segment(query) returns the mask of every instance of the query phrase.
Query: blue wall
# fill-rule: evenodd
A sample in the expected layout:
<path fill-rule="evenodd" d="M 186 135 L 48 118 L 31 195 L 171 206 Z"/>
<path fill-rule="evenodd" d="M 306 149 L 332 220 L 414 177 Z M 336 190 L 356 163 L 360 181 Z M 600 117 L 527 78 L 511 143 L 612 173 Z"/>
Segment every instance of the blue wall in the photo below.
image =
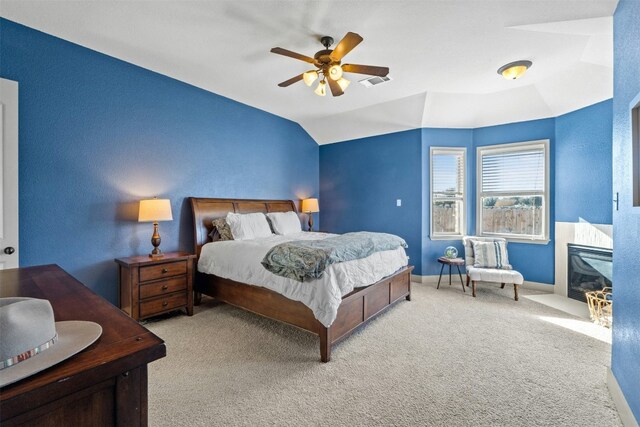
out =
<path fill-rule="evenodd" d="M 19 81 L 19 158 L 20 266 L 56 263 L 113 303 L 117 298 L 117 268 L 112 258 L 149 253 L 152 224 L 136 222 L 138 199 L 156 196 L 171 199 L 174 221 L 161 223 L 162 247 L 165 251 L 181 249 L 192 250 L 191 215 L 186 196 L 297 199 L 318 195 L 318 146 L 298 124 L 116 59 L 2 19 L 0 23 L 0 77 Z"/>
<path fill-rule="evenodd" d="M 440 267 L 435 261 L 449 244 L 455 246 L 463 253 L 461 240 L 430 240 L 430 196 L 429 149 L 433 146 L 467 147 L 467 233 L 475 235 L 476 221 L 476 179 L 476 147 L 489 145 L 545 139 L 550 139 L 550 243 L 544 244 L 509 243 L 510 261 L 522 272 L 527 281 L 554 284 L 554 222 L 585 220 L 596 223 L 611 223 L 611 139 L 612 101 L 608 100 L 559 117 L 473 129 L 421 129 L 419 136 L 415 130 L 372 137 L 320 147 L 321 195 L 323 202 L 323 228 L 340 232 L 364 229 L 401 233 L 412 245 L 417 235 L 421 235 L 418 254 L 413 244 L 410 251 L 411 261 L 416 267 L 415 274 L 437 275 Z M 395 207 L 395 199 L 405 190 L 412 195 L 420 191 L 420 212 L 407 212 Z M 375 211 L 363 214 L 359 208 L 363 203 L 375 205 Z M 420 145 L 420 163 L 416 150 Z M 419 178 L 421 189 L 415 187 Z M 372 182 L 371 192 L 366 192 Z M 402 225 L 396 222 L 402 217 Z"/>
<path fill-rule="evenodd" d="M 596 224 L 612 224 L 611 200 L 613 199 L 612 192 L 612 100 L 607 100 L 562 116 L 557 117 L 555 122 L 556 144 L 555 148 L 556 170 L 555 188 L 557 196 L 555 204 L 557 222 L 577 222 L 581 219 Z"/>
<path fill-rule="evenodd" d="M 117 295 L 116 268 L 112 258 L 148 252 L 151 225 L 136 223 L 137 200 L 156 195 L 172 199 L 175 221 L 160 224 L 164 250 L 192 249 L 190 210 L 185 198 L 191 196 L 299 199 L 320 194 L 323 230 L 341 232 L 364 229 L 399 233 L 410 244 L 409 254 L 418 274 L 438 274 L 435 258 L 451 243 L 463 251 L 460 241 L 430 241 L 429 237 L 429 146 L 467 146 L 468 233 L 475 234 L 475 148 L 479 146 L 538 139 L 551 139 L 552 214 L 551 239 L 554 220 L 610 222 L 610 188 L 611 163 L 605 161 L 611 147 L 607 127 L 611 120 L 611 100 L 556 118 L 475 129 L 419 129 L 318 147 L 297 124 L 141 68 L 5 20 L 1 20 L 0 76 L 20 82 L 20 158 L 21 266 L 55 262 L 114 303 Z M 511 243 L 511 261 L 521 269 L 527 280 L 553 284 L 553 243 L 545 245 Z M 595 189 L 593 199 L 579 197 L 586 189 Z M 396 207 L 396 199 L 402 199 L 402 207 Z"/>
<path fill-rule="evenodd" d="M 640 215 L 640 207 L 632 207 L 632 150 L 630 122 L 630 105 L 632 101 L 640 102 L 640 24 L 640 2 L 633 0 L 620 0 L 614 16 L 614 87 L 613 110 L 613 162 L 614 166 L 613 185 L 614 192 L 619 192 L 620 199 L 619 210 L 613 213 L 614 236 L 613 291 L 614 304 L 613 317 L 612 370 L 638 422 L 640 422 Z"/>
<path fill-rule="evenodd" d="M 466 184 L 467 204 L 466 208 L 467 228 L 466 232 L 471 235 L 475 227 L 475 205 L 473 199 L 475 191 L 475 150 L 473 146 L 473 131 L 469 129 L 458 129 L 424 128 L 422 132 L 422 196 L 423 200 L 422 207 L 422 264 L 421 275 L 438 275 L 442 266 L 435 260 L 443 254 L 446 246 L 456 246 L 461 257 L 464 252 L 462 240 L 430 240 L 430 180 L 429 159 L 431 147 L 466 147 Z"/>
<path fill-rule="evenodd" d="M 408 131 L 359 139 L 341 143 L 322 146 L 320 150 L 320 174 L 322 178 L 320 188 L 320 198 L 323 230 L 338 233 L 363 230 L 393 233 L 403 237 L 409 245 L 408 254 L 410 258 L 410 263 L 416 267 L 415 274 L 420 274 L 421 268 L 421 130 Z M 402 199 L 402 207 L 396 207 L 396 199 Z"/>
<path fill-rule="evenodd" d="M 554 207 L 555 193 L 554 189 L 555 177 L 555 156 L 550 155 L 550 186 L 551 192 L 549 237 L 551 241 L 547 244 L 541 244 L 509 243 L 509 260 L 523 275 L 525 280 L 542 283 L 553 284 L 555 271 L 554 232 L 554 225 L 555 211 Z M 550 140 L 550 153 L 553 153 L 555 145 L 555 120 L 552 118 L 474 129 L 474 143 L 475 147 L 498 144 L 548 139 Z"/>

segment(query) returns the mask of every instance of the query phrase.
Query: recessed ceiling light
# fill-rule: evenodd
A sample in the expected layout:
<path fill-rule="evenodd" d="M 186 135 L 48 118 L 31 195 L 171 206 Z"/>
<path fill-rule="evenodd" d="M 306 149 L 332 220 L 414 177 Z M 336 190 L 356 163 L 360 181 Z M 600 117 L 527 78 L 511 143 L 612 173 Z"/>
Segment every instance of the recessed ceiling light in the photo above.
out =
<path fill-rule="evenodd" d="M 524 75 L 528 68 L 532 67 L 532 62 L 527 60 L 521 60 L 506 64 L 501 67 L 497 70 L 498 74 L 502 75 L 505 79 L 512 80 L 518 79 Z"/>

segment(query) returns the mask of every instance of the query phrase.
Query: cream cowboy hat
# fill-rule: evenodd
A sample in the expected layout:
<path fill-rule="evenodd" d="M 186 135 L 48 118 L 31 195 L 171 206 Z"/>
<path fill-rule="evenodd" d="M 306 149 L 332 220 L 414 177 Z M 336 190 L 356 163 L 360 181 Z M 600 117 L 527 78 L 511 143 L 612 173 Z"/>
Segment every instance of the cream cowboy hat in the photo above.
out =
<path fill-rule="evenodd" d="M 102 332 L 101 326 L 93 322 L 83 321 L 73 321 L 55 322 L 52 308 L 48 300 L 29 298 L 0 298 L 0 387 L 6 386 L 50 367 L 72 356 L 86 348 L 98 339 Z"/>

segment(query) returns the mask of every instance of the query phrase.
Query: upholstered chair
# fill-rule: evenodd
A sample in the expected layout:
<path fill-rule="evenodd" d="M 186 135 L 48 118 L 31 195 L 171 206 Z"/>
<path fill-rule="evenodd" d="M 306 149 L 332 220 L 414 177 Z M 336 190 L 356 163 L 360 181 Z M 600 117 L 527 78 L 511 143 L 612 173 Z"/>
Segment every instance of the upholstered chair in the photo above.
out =
<path fill-rule="evenodd" d="M 522 274 L 514 270 L 510 267 L 504 268 L 486 268 L 474 267 L 475 261 L 475 256 L 473 246 L 473 241 L 488 242 L 506 242 L 505 238 L 475 237 L 477 236 L 464 236 L 463 240 L 465 252 L 465 260 L 467 277 L 466 284 L 468 287 L 471 280 L 472 286 L 472 295 L 476 298 L 476 282 L 490 282 L 501 283 L 502 290 L 506 284 L 513 284 L 514 290 L 514 299 L 518 302 L 518 286 L 523 284 L 523 278 Z"/>

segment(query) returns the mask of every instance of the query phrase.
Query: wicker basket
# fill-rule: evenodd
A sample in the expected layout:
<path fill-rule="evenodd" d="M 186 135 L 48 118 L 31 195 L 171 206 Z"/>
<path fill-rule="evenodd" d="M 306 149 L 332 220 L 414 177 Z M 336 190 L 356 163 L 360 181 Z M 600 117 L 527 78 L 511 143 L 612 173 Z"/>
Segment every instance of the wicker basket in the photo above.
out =
<path fill-rule="evenodd" d="M 590 313 L 591 320 L 598 324 L 610 328 L 612 324 L 612 288 L 606 287 L 599 291 L 593 291 L 585 293 Z"/>

